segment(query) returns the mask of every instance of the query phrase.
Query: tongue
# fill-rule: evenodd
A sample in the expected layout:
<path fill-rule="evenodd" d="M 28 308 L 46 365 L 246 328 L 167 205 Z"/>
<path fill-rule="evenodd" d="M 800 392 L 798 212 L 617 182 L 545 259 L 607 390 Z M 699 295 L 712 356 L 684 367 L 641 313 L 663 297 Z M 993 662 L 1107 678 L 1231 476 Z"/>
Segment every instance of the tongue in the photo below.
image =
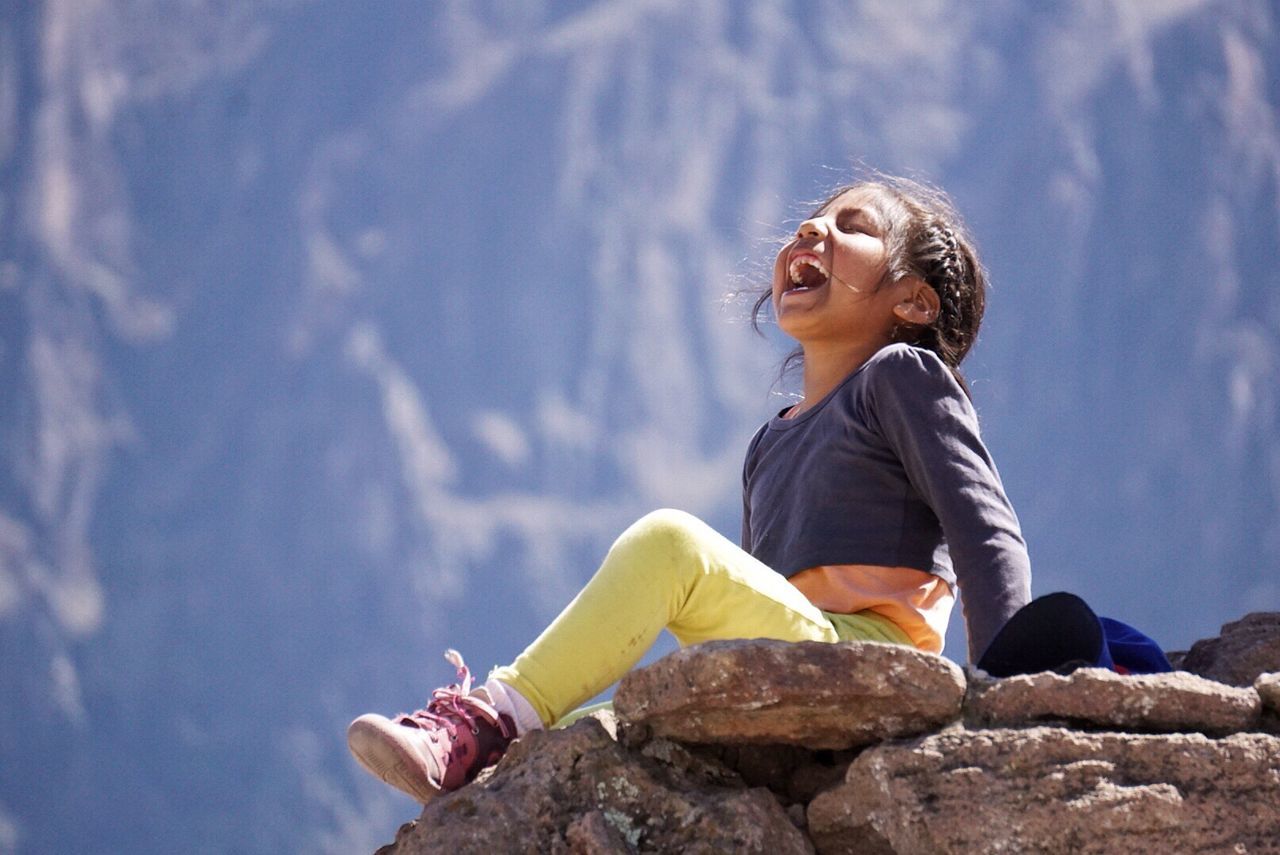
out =
<path fill-rule="evenodd" d="M 820 287 L 827 283 L 827 277 L 823 276 L 816 268 L 808 268 L 802 276 L 800 282 L 796 287 L 799 289 L 807 290 Z"/>

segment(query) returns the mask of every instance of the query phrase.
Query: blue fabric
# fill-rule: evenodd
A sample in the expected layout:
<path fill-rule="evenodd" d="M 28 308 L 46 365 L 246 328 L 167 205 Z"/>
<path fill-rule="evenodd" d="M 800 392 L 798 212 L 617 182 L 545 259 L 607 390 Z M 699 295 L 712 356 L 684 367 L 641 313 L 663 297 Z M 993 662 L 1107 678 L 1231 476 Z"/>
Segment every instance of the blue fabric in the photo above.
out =
<path fill-rule="evenodd" d="M 1155 641 L 1132 626 L 1112 618 L 1100 616 L 1099 621 L 1102 626 L 1106 643 L 1104 651 L 1110 661 L 1102 666 L 1137 674 L 1170 672 L 1174 670 L 1163 651 Z"/>
<path fill-rule="evenodd" d="M 1064 591 L 1040 596 L 1022 608 L 1003 626 L 978 664 L 979 668 L 996 677 L 1003 677 L 1047 671 L 1065 673 L 1080 667 L 1101 667 L 1128 674 L 1162 673 L 1173 670 L 1162 650 L 1154 640 L 1132 626 L 1112 618 L 1100 617 L 1078 596 Z"/>

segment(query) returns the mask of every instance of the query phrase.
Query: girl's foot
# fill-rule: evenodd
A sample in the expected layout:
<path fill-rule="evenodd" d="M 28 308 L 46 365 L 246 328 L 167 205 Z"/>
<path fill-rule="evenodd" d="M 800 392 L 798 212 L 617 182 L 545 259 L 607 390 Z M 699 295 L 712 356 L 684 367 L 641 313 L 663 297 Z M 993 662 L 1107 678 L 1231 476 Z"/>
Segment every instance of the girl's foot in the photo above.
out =
<path fill-rule="evenodd" d="M 441 792 L 457 789 L 474 779 L 481 770 L 499 760 L 516 734 L 515 722 L 481 699 L 470 694 L 472 677 L 457 651 L 448 650 L 445 657 L 457 667 L 461 683 L 435 690 L 426 708 L 391 719 L 375 714 L 362 715 L 350 724 L 347 733 L 350 750 L 365 769 L 424 805 Z"/>

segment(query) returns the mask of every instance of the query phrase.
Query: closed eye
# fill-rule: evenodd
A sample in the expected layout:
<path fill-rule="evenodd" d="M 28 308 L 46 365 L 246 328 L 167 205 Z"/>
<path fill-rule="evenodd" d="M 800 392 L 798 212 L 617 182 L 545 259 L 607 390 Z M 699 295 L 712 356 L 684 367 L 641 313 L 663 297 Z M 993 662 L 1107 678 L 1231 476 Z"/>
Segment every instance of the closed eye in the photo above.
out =
<path fill-rule="evenodd" d="M 866 233 L 874 235 L 878 233 L 866 212 L 860 208 L 851 208 L 839 212 L 835 219 L 836 226 L 842 233 Z"/>

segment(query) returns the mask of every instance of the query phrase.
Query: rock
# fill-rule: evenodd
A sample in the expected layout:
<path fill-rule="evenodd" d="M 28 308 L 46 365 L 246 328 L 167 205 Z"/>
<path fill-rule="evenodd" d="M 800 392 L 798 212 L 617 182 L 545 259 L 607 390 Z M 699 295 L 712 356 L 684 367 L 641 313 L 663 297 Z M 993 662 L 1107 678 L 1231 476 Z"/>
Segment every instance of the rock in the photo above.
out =
<path fill-rule="evenodd" d="M 1093 853 L 1169 851 L 1275 852 L 1280 838 L 1280 737 L 1250 732 L 1215 740 L 1199 734 L 1149 735 L 1077 732 L 1062 728 L 1039 727 L 1020 730 L 952 730 L 906 742 L 888 743 L 867 749 L 851 764 L 844 783 L 812 800 L 808 812 L 809 833 L 819 853 L 971 853 L 1002 851 Z"/>
<path fill-rule="evenodd" d="M 1280 672 L 1260 675 L 1253 685 L 1264 705 L 1270 712 L 1280 714 Z"/>
<path fill-rule="evenodd" d="M 813 850 L 780 803 L 765 789 L 747 787 L 735 773 L 661 738 L 645 745 L 643 751 L 631 751 L 615 742 L 596 719 L 586 718 L 563 730 L 532 733 L 518 740 L 490 775 L 427 805 L 417 821 L 403 827 L 384 855 L 422 855 L 441 852 L 582 853 L 675 851 L 697 853 L 730 852 L 805 853 Z"/>
<path fill-rule="evenodd" d="M 710 642 L 686 648 L 625 676 L 615 694 L 614 708 L 622 724 L 645 727 L 656 735 L 693 743 L 780 744 L 803 745 L 813 749 L 842 749 L 933 730 L 959 717 L 965 684 L 963 672 L 955 664 L 939 656 L 903 646 L 868 642 L 787 642 L 759 639 Z"/>
<path fill-rule="evenodd" d="M 478 781 L 427 806 L 418 821 L 405 825 L 380 855 L 462 851 L 589 853 L 672 851 L 887 853 L 1208 851 L 1280 852 L 1280 673 L 1263 673 L 1242 689 L 1186 673 L 1122 676 L 1095 668 L 993 680 L 977 672 L 969 681 L 948 661 L 906 648 L 868 643 L 800 644 L 756 640 L 711 643 L 681 651 L 627 678 L 615 697 L 619 742 L 611 737 L 612 717 L 601 712 L 564 730 L 529 734 Z M 1253 616 L 1223 629 L 1236 663 L 1266 661 L 1256 648 L 1241 646 L 1243 623 L 1262 649 L 1274 641 Z M 959 722 L 962 698 L 967 726 Z M 1047 719 L 1070 726 L 1042 726 Z"/>
<path fill-rule="evenodd" d="M 1219 637 L 1197 641 L 1180 661 L 1179 668 L 1210 679 L 1236 686 L 1250 686 L 1260 674 L 1280 671 L 1280 612 L 1252 613 L 1237 621 L 1223 625 Z"/>
<path fill-rule="evenodd" d="M 1256 690 L 1236 688 L 1183 672 L 1145 675 L 1121 675 L 1107 669 L 1083 668 L 1066 675 L 1047 672 L 995 680 L 970 678 L 964 716 L 971 725 L 996 726 L 1015 726 L 1047 721 L 1064 721 L 1091 727 L 1164 732 L 1195 731 L 1218 735 L 1257 727 L 1261 704 Z"/>
<path fill-rule="evenodd" d="M 1280 673 L 1267 673 L 1259 676 L 1254 684 L 1254 688 L 1259 694 L 1263 708 L 1259 729 L 1263 731 L 1275 734 L 1280 734 Z"/>
<path fill-rule="evenodd" d="M 594 855 L 601 853 L 628 852 L 628 843 L 621 830 L 610 822 L 610 818 L 602 811 L 596 810 L 584 814 L 571 822 L 566 830 L 565 836 L 569 851 L 575 855 Z"/>

